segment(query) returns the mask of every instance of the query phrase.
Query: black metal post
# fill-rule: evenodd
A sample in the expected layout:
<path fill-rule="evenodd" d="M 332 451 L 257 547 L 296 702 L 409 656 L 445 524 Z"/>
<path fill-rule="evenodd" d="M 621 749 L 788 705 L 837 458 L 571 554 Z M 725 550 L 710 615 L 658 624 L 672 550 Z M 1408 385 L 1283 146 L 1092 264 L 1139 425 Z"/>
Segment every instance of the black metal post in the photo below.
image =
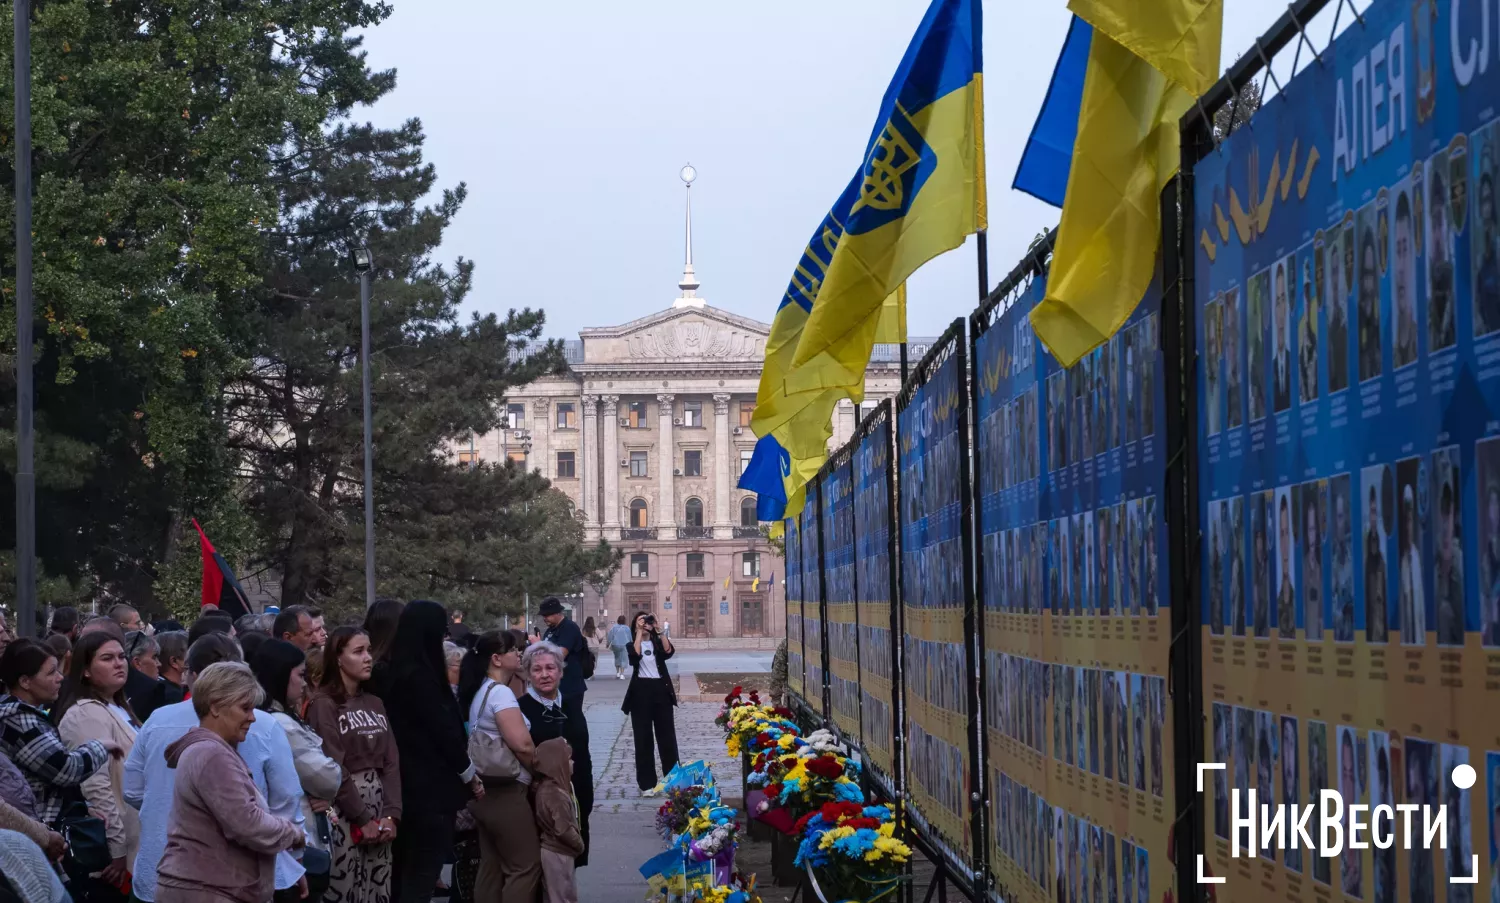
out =
<path fill-rule="evenodd" d="M 980 230 L 976 233 L 977 243 L 977 267 L 979 286 L 979 298 L 982 303 L 989 295 L 987 240 L 987 230 Z"/>
<path fill-rule="evenodd" d="M 32 0 L 14 0 L 14 83 L 16 236 L 17 370 L 16 570 L 18 611 L 15 627 L 17 636 L 32 636 L 36 631 L 36 547 L 34 442 L 32 215 L 32 157 L 30 17 Z"/>
<path fill-rule="evenodd" d="M 362 354 L 363 434 L 364 457 L 363 468 L 363 486 L 365 517 L 365 575 L 367 607 L 374 605 L 376 597 L 375 543 L 375 527 L 373 485 L 372 417 L 370 361 L 371 351 L 370 320 L 371 278 L 369 261 L 368 257 L 360 273 L 362 336 Z"/>

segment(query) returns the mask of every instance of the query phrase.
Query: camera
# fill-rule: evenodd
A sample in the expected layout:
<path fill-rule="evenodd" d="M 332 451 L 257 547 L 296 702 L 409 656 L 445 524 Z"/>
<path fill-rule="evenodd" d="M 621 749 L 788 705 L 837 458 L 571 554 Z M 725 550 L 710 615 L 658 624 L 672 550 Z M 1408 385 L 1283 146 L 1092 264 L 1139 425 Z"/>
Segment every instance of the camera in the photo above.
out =
<path fill-rule="evenodd" d="M 651 627 L 655 627 L 656 621 L 654 615 L 647 615 L 643 622 L 646 626 Z"/>

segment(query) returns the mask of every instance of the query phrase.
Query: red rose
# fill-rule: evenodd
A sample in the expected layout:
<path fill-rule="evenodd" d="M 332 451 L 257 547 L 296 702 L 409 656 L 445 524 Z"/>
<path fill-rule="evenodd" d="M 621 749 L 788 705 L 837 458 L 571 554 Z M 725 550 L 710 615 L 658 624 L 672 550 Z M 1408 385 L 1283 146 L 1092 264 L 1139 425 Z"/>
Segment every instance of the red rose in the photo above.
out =
<path fill-rule="evenodd" d="M 805 814 L 798 819 L 795 824 L 793 833 L 800 835 L 805 831 L 807 824 L 818 812 L 815 810 Z"/>
<path fill-rule="evenodd" d="M 767 786 L 765 793 L 770 800 L 778 800 L 784 787 L 779 783 L 774 783 Z"/>
<path fill-rule="evenodd" d="M 821 756 L 808 761 L 806 769 L 810 772 L 826 779 L 833 780 L 844 775 L 844 766 L 832 757 Z"/>
<path fill-rule="evenodd" d="M 877 830 L 880 826 L 880 821 L 873 818 L 861 817 L 846 819 L 842 825 L 855 829 L 867 828 L 873 830 Z"/>
<path fill-rule="evenodd" d="M 819 811 L 825 821 L 832 825 L 838 825 L 841 818 L 851 818 L 859 816 L 863 808 L 857 804 L 842 802 L 831 802 L 823 804 Z"/>
<path fill-rule="evenodd" d="M 739 686 L 735 686 L 732 690 L 730 696 L 739 696 L 742 692 L 743 687 Z"/>

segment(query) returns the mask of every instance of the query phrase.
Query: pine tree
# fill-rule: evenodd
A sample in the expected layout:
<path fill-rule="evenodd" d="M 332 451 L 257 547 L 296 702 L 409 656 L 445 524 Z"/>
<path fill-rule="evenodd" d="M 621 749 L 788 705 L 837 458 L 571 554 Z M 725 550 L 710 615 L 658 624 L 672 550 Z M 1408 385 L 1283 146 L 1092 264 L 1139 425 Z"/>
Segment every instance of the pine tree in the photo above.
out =
<path fill-rule="evenodd" d="M 473 263 L 459 258 L 450 269 L 432 258 L 466 194 L 462 184 L 427 202 L 437 183 L 435 169 L 422 161 L 422 127 L 414 120 L 392 130 L 345 123 L 295 147 L 277 165 L 282 187 L 280 221 L 264 256 L 267 278 L 250 321 L 257 342 L 250 364 L 229 387 L 230 449 L 241 458 L 247 505 L 264 540 L 256 563 L 282 575 L 282 605 L 311 601 L 336 608 L 363 605 L 363 505 L 359 287 L 349 262 L 349 251 L 363 241 L 375 261 L 371 312 L 374 458 L 379 592 L 404 598 L 429 597 L 471 609 L 519 610 L 522 593 L 574 591 L 594 572 L 613 570 L 619 556 L 606 545 L 584 550 L 581 525 L 545 479 L 509 463 L 468 468 L 451 464 L 449 450 L 461 438 L 498 429 L 504 392 L 563 367 L 560 344 L 539 342 L 544 315 L 529 309 L 462 319 L 459 308 L 470 290 Z"/>

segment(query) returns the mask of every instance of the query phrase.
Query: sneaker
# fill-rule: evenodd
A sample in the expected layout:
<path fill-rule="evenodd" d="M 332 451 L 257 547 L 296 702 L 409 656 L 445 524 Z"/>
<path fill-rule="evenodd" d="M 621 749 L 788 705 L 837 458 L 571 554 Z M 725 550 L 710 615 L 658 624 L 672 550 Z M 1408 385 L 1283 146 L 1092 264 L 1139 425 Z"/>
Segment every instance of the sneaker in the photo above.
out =
<path fill-rule="evenodd" d="M 659 796 L 659 791 L 654 787 L 647 790 L 643 790 L 641 794 L 643 798 L 653 798 Z"/>
<path fill-rule="evenodd" d="M 620 680 L 625 680 L 625 676 L 621 673 L 616 676 Z"/>

